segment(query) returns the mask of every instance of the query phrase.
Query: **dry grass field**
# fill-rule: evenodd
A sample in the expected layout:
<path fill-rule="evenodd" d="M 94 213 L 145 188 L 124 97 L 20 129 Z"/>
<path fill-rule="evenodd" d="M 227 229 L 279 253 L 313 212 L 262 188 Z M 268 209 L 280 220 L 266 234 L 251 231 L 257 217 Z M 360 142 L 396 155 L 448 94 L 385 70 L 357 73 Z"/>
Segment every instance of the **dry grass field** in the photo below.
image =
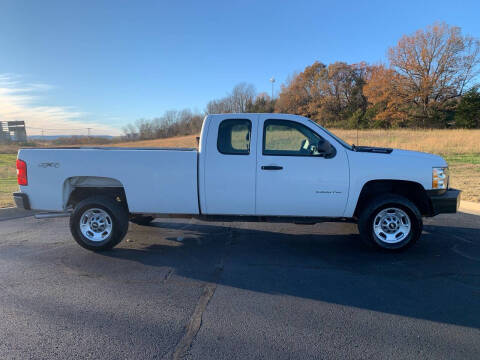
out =
<path fill-rule="evenodd" d="M 451 186 L 464 190 L 461 198 L 471 201 L 480 202 L 480 130 L 359 130 L 357 142 L 357 132 L 353 130 L 332 129 L 333 133 L 350 143 L 361 145 L 390 147 L 434 153 L 444 156 L 448 162 L 451 170 Z M 12 146 L 0 147 L 0 206 L 12 206 L 11 192 L 17 189 L 15 175 L 15 154 L 18 149 Z M 113 145 L 123 147 L 182 147 L 197 148 L 196 135 L 191 135 L 172 138 L 120 143 Z"/>
<path fill-rule="evenodd" d="M 439 154 L 480 154 L 480 130 L 358 130 L 358 144 L 356 130 L 329 129 L 336 135 L 348 142 L 358 145 L 389 147 L 427 152 Z M 196 135 L 191 135 L 179 137 L 120 143 L 114 146 L 139 147 L 197 147 Z"/>
<path fill-rule="evenodd" d="M 362 130 L 358 131 L 358 143 L 357 143 L 355 130 L 349 130 L 335 129 L 331 132 L 350 143 L 354 143 L 358 145 L 389 147 L 440 154 L 480 154 L 480 130 L 465 130 L 461 129 L 449 130 Z"/>

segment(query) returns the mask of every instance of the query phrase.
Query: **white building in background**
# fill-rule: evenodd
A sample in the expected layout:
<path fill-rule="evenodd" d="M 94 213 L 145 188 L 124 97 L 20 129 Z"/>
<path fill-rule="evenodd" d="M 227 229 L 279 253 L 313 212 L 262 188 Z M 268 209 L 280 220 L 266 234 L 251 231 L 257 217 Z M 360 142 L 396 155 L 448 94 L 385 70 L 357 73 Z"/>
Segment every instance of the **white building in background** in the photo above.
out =
<path fill-rule="evenodd" d="M 26 129 L 24 121 L 0 121 L 0 143 L 4 142 L 26 142 L 27 140 Z"/>

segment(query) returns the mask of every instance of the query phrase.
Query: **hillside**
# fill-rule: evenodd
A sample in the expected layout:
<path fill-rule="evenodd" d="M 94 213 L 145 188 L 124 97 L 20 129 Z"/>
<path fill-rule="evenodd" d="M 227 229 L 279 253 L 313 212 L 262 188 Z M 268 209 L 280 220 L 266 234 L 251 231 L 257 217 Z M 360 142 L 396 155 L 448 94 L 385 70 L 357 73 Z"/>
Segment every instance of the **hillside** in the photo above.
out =
<path fill-rule="evenodd" d="M 200 135 L 190 135 L 184 136 L 170 138 L 149 140 L 137 141 L 126 142 L 114 144 L 110 146 L 129 147 L 173 147 L 180 148 L 178 147 L 192 148 L 196 148 L 197 144 L 196 137 Z"/>

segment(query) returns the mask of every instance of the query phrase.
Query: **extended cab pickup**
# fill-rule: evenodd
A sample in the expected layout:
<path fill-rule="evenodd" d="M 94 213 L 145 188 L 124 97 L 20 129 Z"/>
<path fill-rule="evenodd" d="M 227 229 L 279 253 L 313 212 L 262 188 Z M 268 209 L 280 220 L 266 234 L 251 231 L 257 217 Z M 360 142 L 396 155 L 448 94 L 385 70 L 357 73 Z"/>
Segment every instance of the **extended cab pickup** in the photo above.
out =
<path fill-rule="evenodd" d="M 73 237 L 83 247 L 92 250 L 111 249 L 126 236 L 129 221 L 145 224 L 157 217 L 165 216 L 196 217 L 206 220 L 237 221 L 267 221 L 309 223 L 328 221 L 353 221 L 358 223 L 360 235 L 369 244 L 387 250 L 399 250 L 414 244 L 422 232 L 422 216 L 433 216 L 440 213 L 456 213 L 460 199 L 460 191 L 448 188 L 448 167 L 444 159 L 437 155 L 401 150 L 350 145 L 306 117 L 283 114 L 241 114 L 208 115 L 203 123 L 198 152 L 194 149 L 132 148 L 55 148 L 21 149 L 18 154 L 17 169 L 20 191 L 13 194 L 18 207 L 53 212 L 70 213 L 70 226 Z"/>

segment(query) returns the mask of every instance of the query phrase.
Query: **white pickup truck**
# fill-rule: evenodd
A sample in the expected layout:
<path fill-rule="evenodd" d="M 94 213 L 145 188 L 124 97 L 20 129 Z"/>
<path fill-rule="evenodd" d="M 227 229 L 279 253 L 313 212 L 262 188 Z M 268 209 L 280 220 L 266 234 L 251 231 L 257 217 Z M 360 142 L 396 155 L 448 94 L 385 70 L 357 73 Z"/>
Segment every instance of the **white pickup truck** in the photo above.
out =
<path fill-rule="evenodd" d="M 361 238 L 375 247 L 392 251 L 407 248 L 416 242 L 422 231 L 422 217 L 457 212 L 461 191 L 448 188 L 448 167 L 442 156 L 410 151 L 349 145 L 316 123 L 304 117 L 285 114 L 240 114 L 208 115 L 203 123 L 198 152 L 194 149 L 132 148 L 49 148 L 21 149 L 18 154 L 17 169 L 20 191 L 13 194 L 18 207 L 70 214 L 70 226 L 73 237 L 82 247 L 96 251 L 112 248 L 124 238 L 130 221 L 146 225 L 156 217 L 197 217 L 204 220 L 293 222 L 308 224 L 326 221 L 357 221 Z"/>

